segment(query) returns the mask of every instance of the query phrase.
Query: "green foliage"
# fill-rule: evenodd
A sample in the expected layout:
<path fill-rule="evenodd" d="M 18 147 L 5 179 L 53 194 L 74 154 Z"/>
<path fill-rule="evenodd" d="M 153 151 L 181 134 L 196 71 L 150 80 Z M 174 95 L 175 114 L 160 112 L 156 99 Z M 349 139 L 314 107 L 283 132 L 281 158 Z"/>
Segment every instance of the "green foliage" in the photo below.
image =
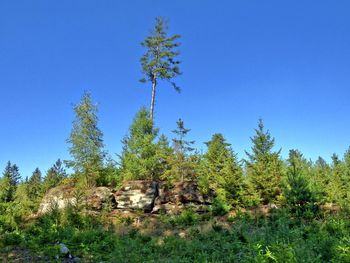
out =
<path fill-rule="evenodd" d="M 9 232 L 4 234 L 1 241 L 3 246 L 17 246 L 21 244 L 24 240 L 23 238 L 23 234 L 20 231 L 16 230 L 17 231 Z"/>
<path fill-rule="evenodd" d="M 1 178 L 0 179 L 0 202 L 10 202 L 14 200 L 14 197 L 17 186 L 19 182 L 20 176 L 18 167 L 14 163 L 13 166 L 9 160 L 8 162 L 3 173 L 3 177 Z"/>
<path fill-rule="evenodd" d="M 194 212 L 191 208 L 189 208 L 182 211 L 179 217 L 177 217 L 176 223 L 178 224 L 187 226 L 197 224 L 199 220 L 199 218 L 198 214 Z"/>
<path fill-rule="evenodd" d="M 97 106 L 92 103 L 91 96 L 89 93 L 84 93 L 80 103 L 74 106 L 75 118 L 73 122 L 73 127 L 69 139 L 66 141 L 71 145 L 69 151 L 73 159 L 74 160 L 66 161 L 67 166 L 73 169 L 77 180 L 79 184 L 85 187 L 88 187 L 96 184 L 96 180 L 99 176 L 102 168 L 105 155 L 103 148 L 104 146 L 102 138 L 103 134 L 97 126 L 98 119 L 97 114 Z"/>
<path fill-rule="evenodd" d="M 188 208 L 183 209 L 181 213 L 182 214 L 169 216 L 170 215 L 162 215 L 159 220 L 168 225 L 168 226 L 175 227 L 191 226 L 195 225 L 199 223 L 201 218 L 200 217 L 191 207 L 186 207 Z"/>
<path fill-rule="evenodd" d="M 173 151 L 169 152 L 167 156 L 167 162 L 169 165 L 169 169 L 165 170 L 163 174 L 161 175 L 161 179 L 168 181 L 169 183 L 173 183 L 177 181 L 191 181 L 195 180 L 196 172 L 196 167 L 197 161 L 196 154 L 191 154 L 195 150 L 192 147 L 194 141 L 185 140 L 185 138 L 190 130 L 190 129 L 185 128 L 184 123 L 181 118 L 177 122 L 177 129 L 173 130 L 173 132 L 177 137 L 173 139 Z"/>
<path fill-rule="evenodd" d="M 137 114 L 132 124 L 129 129 L 129 133 L 123 140 L 123 151 L 121 157 L 121 175 L 124 180 L 131 180 L 146 179 L 155 180 L 160 176 L 157 171 L 161 170 L 163 164 L 158 157 L 159 147 L 155 141 L 158 134 L 158 130 L 154 128 L 150 119 L 149 118 L 149 112 L 144 108 L 142 108 Z"/>
<path fill-rule="evenodd" d="M 328 183 L 323 185 L 323 186 L 325 190 L 324 190 L 327 194 L 327 198 L 329 202 L 341 204 L 343 207 L 343 201 L 347 200 L 346 199 L 347 193 L 347 184 L 344 174 L 345 176 L 345 168 L 344 164 L 339 158 L 337 155 L 333 154 L 332 159 L 332 163 L 328 172 L 329 173 L 328 177 L 329 177 Z"/>
<path fill-rule="evenodd" d="M 231 207 L 226 201 L 219 197 L 215 197 L 217 198 L 214 198 L 213 203 L 210 210 L 213 216 L 221 216 L 225 215 L 230 211 Z"/>
<path fill-rule="evenodd" d="M 152 81 L 157 78 L 169 81 L 173 78 L 180 74 L 179 65 L 179 61 L 175 60 L 175 57 L 179 55 L 179 52 L 173 49 L 177 47 L 181 44 L 175 42 L 181 35 L 175 35 L 168 37 L 166 32 L 167 28 L 167 23 L 162 17 L 157 17 L 155 26 L 151 35 L 147 37 L 141 44 L 142 46 L 146 48 L 146 52 L 140 60 L 142 67 L 142 71 L 145 76 L 147 80 Z M 146 79 L 141 79 L 142 82 L 146 81 Z M 176 84 L 171 83 L 176 87 Z"/>
<path fill-rule="evenodd" d="M 67 179 L 67 174 L 63 166 L 63 164 L 61 160 L 59 158 L 48 171 L 43 181 L 43 191 L 44 193 L 51 188 L 58 186 L 66 177 Z"/>
<path fill-rule="evenodd" d="M 34 199 L 34 200 L 41 196 L 42 190 L 42 176 L 41 172 L 39 168 L 36 168 L 29 179 L 28 184 L 27 182 L 28 192 L 28 196 L 30 199 Z"/>
<path fill-rule="evenodd" d="M 81 258 L 83 262 L 229 262 L 348 262 L 350 255 L 349 246 L 350 224 L 348 219 L 337 216 L 327 217 L 321 220 L 302 221 L 290 218 L 282 208 L 273 213 L 270 217 L 257 219 L 242 215 L 233 219 L 229 225 L 221 224 L 218 220 L 206 222 L 212 226 L 206 231 L 202 231 L 199 226 L 200 222 L 197 214 L 190 210 L 185 210 L 180 216 L 172 217 L 174 234 L 165 236 L 143 234 L 136 228 L 129 226 L 130 231 L 121 235 L 116 234 L 113 227 L 105 227 L 92 216 L 84 215 L 75 215 L 63 220 L 65 211 L 46 215 L 23 230 L 17 230 L 0 236 L 0 246 L 12 247 L 23 246 L 50 261 L 54 261 L 58 253 L 57 244 L 64 243 L 70 250 L 72 254 Z M 178 235 L 182 232 L 185 237 Z"/>
<path fill-rule="evenodd" d="M 284 189 L 284 195 L 287 205 L 290 209 L 291 213 L 299 217 L 314 217 L 318 210 L 318 206 L 315 193 L 311 190 L 308 179 L 306 175 L 307 171 L 305 168 L 305 161 L 302 155 L 299 151 L 295 150 L 290 150 L 289 157 L 288 161 L 289 165 L 287 173 L 287 178 L 286 183 Z"/>
<path fill-rule="evenodd" d="M 176 58 L 179 54 L 179 52 L 175 50 L 180 44 L 175 41 L 180 37 L 179 35 L 167 36 L 167 23 L 163 18 L 157 17 L 155 26 L 150 36 L 147 36 L 145 40 L 140 44 L 146 49 L 146 53 L 142 56 L 140 60 L 144 77 L 139 81 L 144 82 L 148 81 L 152 83 L 152 96 L 150 114 L 151 125 L 153 121 L 153 116 L 155 96 L 156 88 L 158 79 L 167 81 L 171 83 L 175 90 L 180 91 L 180 89 L 172 79 L 181 74 L 179 67 L 180 61 L 176 60 Z"/>
<path fill-rule="evenodd" d="M 280 150 L 276 152 L 273 152 L 273 148 L 275 143 L 274 138 L 272 138 L 269 132 L 264 130 L 264 126 L 262 120 L 259 118 L 258 127 L 255 131 L 256 135 L 251 138 L 253 145 L 250 153 L 246 152 L 248 156 L 248 160 L 246 160 L 248 178 L 251 186 L 258 195 L 262 203 L 265 204 L 276 201 L 281 192 L 282 164 L 280 157 Z"/>
<path fill-rule="evenodd" d="M 221 200 L 226 200 L 236 205 L 242 203 L 243 185 L 243 175 L 242 170 L 237 160 L 236 156 L 225 139 L 222 134 L 213 134 L 211 141 L 207 142 L 206 144 L 208 148 L 207 152 L 203 156 L 201 166 L 199 183 L 204 192 L 208 192 L 210 189 L 215 191 Z"/>
<path fill-rule="evenodd" d="M 165 177 L 165 176 L 172 167 L 171 161 L 173 157 L 174 153 L 174 149 L 170 146 L 168 138 L 163 134 L 159 137 L 159 139 L 157 143 L 157 153 L 156 151 L 157 158 L 159 163 L 157 172 L 156 172 L 161 180 L 167 180 L 170 179 Z"/>
<path fill-rule="evenodd" d="M 102 170 L 101 171 L 98 178 L 97 177 L 96 182 L 97 186 L 106 186 L 115 187 L 121 183 L 120 172 L 120 170 L 115 161 L 110 158 L 108 158 L 106 163 Z"/>
<path fill-rule="evenodd" d="M 319 157 L 312 167 L 311 170 L 312 175 L 310 176 L 310 180 L 312 184 L 312 188 L 315 193 L 318 193 L 320 199 L 321 203 L 328 201 L 327 199 L 329 199 L 327 195 L 327 187 L 330 183 L 331 179 L 331 168 L 323 158 Z"/>

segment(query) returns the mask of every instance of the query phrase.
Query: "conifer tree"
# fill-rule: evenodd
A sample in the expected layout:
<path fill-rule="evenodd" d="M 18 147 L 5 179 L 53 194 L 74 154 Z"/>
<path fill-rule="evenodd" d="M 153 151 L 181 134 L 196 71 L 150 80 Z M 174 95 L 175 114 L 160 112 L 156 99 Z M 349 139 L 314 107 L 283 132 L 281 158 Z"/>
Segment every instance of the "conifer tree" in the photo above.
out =
<path fill-rule="evenodd" d="M 17 166 L 18 165 L 13 164 L 13 166 L 9 160 L 8 162 L 3 173 L 3 177 L 0 180 L 0 199 L 4 202 L 10 202 L 14 200 L 14 197 L 17 186 L 19 182 L 20 176 L 19 170 Z"/>
<path fill-rule="evenodd" d="M 350 210 L 350 204 L 349 206 L 350 200 L 350 146 L 349 148 L 344 155 L 343 168 L 342 184 L 343 194 L 343 206 L 346 206 L 347 209 Z"/>
<path fill-rule="evenodd" d="M 49 170 L 48 170 L 43 182 L 43 188 L 44 192 L 45 192 L 51 188 L 52 188 L 58 185 L 63 179 L 67 177 L 67 175 L 62 162 L 60 159 L 58 159 Z"/>
<path fill-rule="evenodd" d="M 186 128 L 182 119 L 177 120 L 177 128 L 172 131 L 177 137 L 172 139 L 174 152 L 170 157 L 170 161 L 171 169 L 164 174 L 163 178 L 171 182 L 188 180 L 190 181 L 194 180 L 195 174 L 195 164 L 193 156 L 190 154 L 195 150 L 192 146 L 195 142 L 193 141 L 189 141 L 185 139 L 190 130 Z"/>
<path fill-rule="evenodd" d="M 297 150 L 291 150 L 289 153 L 287 177 L 286 183 L 284 187 L 284 195 L 286 202 L 292 213 L 298 216 L 307 216 L 306 212 L 311 212 L 312 215 L 317 211 L 316 198 L 315 194 L 310 187 L 307 174 L 308 170 L 306 168 L 305 164 L 305 160 L 302 154 Z"/>
<path fill-rule="evenodd" d="M 180 53 L 175 49 L 180 45 L 176 41 L 180 36 L 178 35 L 168 36 L 167 31 L 167 23 L 163 18 L 157 17 L 154 29 L 151 33 L 141 44 L 142 46 L 146 48 L 146 53 L 142 56 L 140 60 L 144 77 L 141 81 L 142 82 L 150 81 L 152 85 L 152 91 L 150 111 L 150 116 L 151 124 L 153 123 L 154 113 L 154 109 L 156 90 L 158 84 L 158 80 L 164 80 L 170 82 L 173 87 L 178 91 L 181 91 L 172 79 L 181 74 L 179 67 L 180 61 L 176 60 L 176 58 Z"/>
<path fill-rule="evenodd" d="M 270 135 L 269 131 L 265 131 L 262 119 L 259 119 L 258 128 L 255 130 L 256 134 L 251 139 L 253 145 L 251 149 L 251 153 L 245 152 L 248 156 L 248 160 L 246 160 L 248 178 L 251 185 L 264 205 L 275 200 L 281 193 L 280 185 L 282 173 L 282 163 L 280 159 L 280 150 L 274 153 L 273 149 L 275 142 L 274 138 Z"/>
<path fill-rule="evenodd" d="M 157 145 L 155 141 L 159 130 L 154 128 L 149 117 L 149 113 L 147 109 L 141 108 L 134 119 L 132 124 L 129 129 L 129 133 L 123 140 L 123 150 L 121 156 L 121 173 L 123 180 L 132 180 L 147 179 L 152 180 L 157 179 L 159 175 L 157 172 L 159 170 L 160 162 L 157 153 Z"/>
<path fill-rule="evenodd" d="M 167 180 L 168 180 L 167 175 L 170 170 L 171 170 L 173 157 L 174 155 L 174 151 L 172 147 L 171 147 L 168 139 L 163 133 L 159 138 L 158 142 L 157 143 L 157 158 L 159 162 L 160 165 L 158 166 L 159 170 L 157 172 L 158 176 L 159 174 L 160 179 Z"/>
<path fill-rule="evenodd" d="M 31 177 L 29 178 L 28 185 L 28 197 L 33 200 L 35 200 L 41 195 L 42 191 L 42 184 L 41 186 L 42 180 L 42 174 L 39 168 L 36 168 L 33 172 Z"/>
<path fill-rule="evenodd" d="M 103 165 L 105 154 L 103 140 L 103 134 L 97 125 L 98 121 L 97 112 L 98 111 L 97 106 L 92 103 L 91 97 L 90 93 L 84 93 L 80 103 L 74 106 L 75 118 L 73 122 L 73 127 L 69 138 L 67 141 L 70 145 L 69 151 L 73 159 L 74 160 L 66 161 L 67 166 L 74 169 L 76 179 L 86 187 L 96 184 L 96 179 L 99 175 Z"/>
<path fill-rule="evenodd" d="M 348 181 L 350 181 L 350 146 L 349 148 L 344 155 L 344 159 L 345 171 L 345 175 Z"/>
<path fill-rule="evenodd" d="M 322 157 L 318 157 L 318 158 L 312 167 L 312 174 L 311 178 L 312 186 L 313 191 L 319 193 L 320 198 L 322 198 L 322 201 L 327 201 L 327 195 L 326 190 L 328 185 L 329 185 L 331 178 L 331 168 L 327 163 Z"/>
<path fill-rule="evenodd" d="M 349 208 L 350 194 L 350 177 L 349 168 L 350 154 L 348 150 L 344 156 L 344 160 L 342 160 L 335 154 L 332 155 L 332 161 L 331 170 L 328 182 L 326 186 L 327 194 L 329 198 L 329 202 L 338 204 L 342 208 Z"/>
<path fill-rule="evenodd" d="M 210 141 L 206 143 L 208 148 L 206 153 L 203 155 L 201 174 L 201 185 L 205 188 L 214 190 L 223 200 L 228 201 L 236 205 L 242 203 L 243 185 L 243 177 L 242 170 L 237 160 L 236 154 L 232 150 L 229 143 L 227 143 L 223 135 L 219 133 L 213 135 Z"/>
<path fill-rule="evenodd" d="M 120 176 L 120 171 L 117 162 L 114 160 L 109 156 L 106 159 L 106 163 L 96 182 L 98 186 L 109 186 L 114 187 L 119 184 L 121 179 Z"/>
<path fill-rule="evenodd" d="M 349 149 L 345 152 L 344 157 L 344 178 L 347 183 L 348 189 L 350 189 L 350 146 Z"/>
<path fill-rule="evenodd" d="M 18 219 L 16 220 L 21 220 L 31 214 L 36 210 L 38 204 L 37 200 L 33 200 L 28 196 L 29 192 L 28 183 L 24 182 L 21 182 L 18 186 L 16 190 L 14 203 L 13 203 L 15 208 L 14 210 L 16 215 L 14 216 Z"/>

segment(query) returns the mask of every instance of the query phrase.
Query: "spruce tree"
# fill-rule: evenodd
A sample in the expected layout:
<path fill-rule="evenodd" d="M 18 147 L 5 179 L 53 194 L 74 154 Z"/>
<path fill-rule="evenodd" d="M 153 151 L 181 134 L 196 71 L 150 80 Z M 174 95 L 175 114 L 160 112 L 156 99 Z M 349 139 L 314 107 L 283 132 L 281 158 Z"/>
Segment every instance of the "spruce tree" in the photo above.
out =
<path fill-rule="evenodd" d="M 172 79 L 181 74 L 179 67 L 180 62 L 176 58 L 180 53 L 175 49 L 180 45 L 176 41 L 180 36 L 178 35 L 168 36 L 167 31 L 168 27 L 166 22 L 163 18 L 157 17 L 154 28 L 150 35 L 140 44 L 146 48 L 146 53 L 142 56 L 140 60 L 142 68 L 142 72 L 144 76 L 141 80 L 141 82 L 151 82 L 152 86 L 152 91 L 150 111 L 150 116 L 151 124 L 153 123 L 154 113 L 154 109 L 156 90 L 158 84 L 158 80 L 164 80 L 170 82 L 173 87 L 178 91 L 181 91 Z"/>
<path fill-rule="evenodd" d="M 251 153 L 246 152 L 248 159 L 246 162 L 248 178 L 251 186 L 258 195 L 262 204 L 267 204 L 276 200 L 281 193 L 281 189 L 280 185 L 282 173 L 282 163 L 280 159 L 280 150 L 276 152 L 273 149 L 275 142 L 274 138 L 270 135 L 269 131 L 265 131 L 262 119 L 259 119 L 258 128 L 255 130 L 256 134 L 251 139 L 253 145 L 251 149 Z"/>
<path fill-rule="evenodd" d="M 49 170 L 48 170 L 43 182 L 43 188 L 44 192 L 45 192 L 51 188 L 52 188 L 58 185 L 63 179 L 67 177 L 67 175 L 62 162 L 60 159 L 58 159 Z"/>
<path fill-rule="evenodd" d="M 348 181 L 350 181 L 350 146 L 349 148 L 344 155 L 344 159 L 345 171 L 345 175 Z"/>
<path fill-rule="evenodd" d="M 39 168 L 36 168 L 33 172 L 31 177 L 29 178 L 28 183 L 28 195 L 30 199 L 35 200 L 42 195 L 42 174 Z"/>
<path fill-rule="evenodd" d="M 98 186 L 109 186 L 114 187 L 119 184 L 121 180 L 120 175 L 120 171 L 117 162 L 114 160 L 109 156 L 106 159 L 106 163 L 96 182 Z"/>
<path fill-rule="evenodd" d="M 14 200 L 14 197 L 16 189 L 20 179 L 20 175 L 18 167 L 14 163 L 13 166 L 9 160 L 8 162 L 3 173 L 3 177 L 0 180 L 0 199 L 4 202 L 10 202 Z"/>
<path fill-rule="evenodd" d="M 342 179 L 342 188 L 344 189 L 343 196 L 344 196 L 343 201 L 343 206 L 346 206 L 347 209 L 350 210 L 350 204 L 349 206 L 350 200 L 350 146 L 349 148 L 344 155 L 344 159 L 343 164 L 344 162 L 343 170 L 344 168 Z"/>
<path fill-rule="evenodd" d="M 34 200 L 29 197 L 29 192 L 28 183 L 26 182 L 20 182 L 16 190 L 15 197 L 15 199 L 13 203 L 14 207 L 13 211 L 15 212 L 14 218 L 18 221 L 20 221 L 27 217 L 35 212 L 36 212 L 36 208 L 38 207 L 38 200 Z"/>
<path fill-rule="evenodd" d="M 182 119 L 179 119 L 176 124 L 177 124 L 177 128 L 172 131 L 177 137 L 172 139 L 173 143 L 173 147 L 174 151 L 169 161 L 172 168 L 164 174 L 163 178 L 171 182 L 180 181 L 186 181 L 184 180 L 190 181 L 194 180 L 195 174 L 195 163 L 193 158 L 191 154 L 194 150 L 193 145 L 196 142 L 192 141 L 189 141 L 185 139 L 190 130 L 186 128 Z"/>
<path fill-rule="evenodd" d="M 148 110 L 142 107 L 141 110 L 137 113 L 129 130 L 129 134 L 122 139 L 123 146 L 123 150 L 120 157 L 121 173 L 123 180 L 137 180 L 146 179 L 153 180 L 158 178 L 159 174 L 158 174 L 160 163 L 157 153 L 157 145 L 155 141 L 159 130 L 154 128 L 150 119 Z"/>
<path fill-rule="evenodd" d="M 203 156 L 200 182 L 202 187 L 208 191 L 210 189 L 215 191 L 219 197 L 226 201 L 226 200 L 236 205 L 242 203 L 243 185 L 243 177 L 242 170 L 237 160 L 236 154 L 232 150 L 229 143 L 227 143 L 223 135 L 219 133 L 213 135 L 210 141 L 206 143 L 208 148 L 206 153 Z"/>
<path fill-rule="evenodd" d="M 332 163 L 330 167 L 330 175 L 329 182 L 326 186 L 326 190 L 328 198 L 328 201 L 332 203 L 336 203 L 342 206 L 343 205 L 343 201 L 346 200 L 348 183 L 345 177 L 345 166 L 344 164 L 339 158 L 336 154 L 333 154 L 331 158 L 332 159 Z"/>
<path fill-rule="evenodd" d="M 326 191 L 327 187 L 330 183 L 331 179 L 331 168 L 328 164 L 322 157 L 318 157 L 318 158 L 312 167 L 312 174 L 311 179 L 313 191 L 317 192 L 323 200 L 321 201 L 327 201 L 327 195 Z"/>
<path fill-rule="evenodd" d="M 75 173 L 76 179 L 86 187 L 95 185 L 96 181 L 100 174 L 103 164 L 105 155 L 103 139 L 102 140 L 103 134 L 98 127 L 97 106 L 92 103 L 91 97 L 90 93 L 84 93 L 80 103 L 74 106 L 75 118 L 73 122 L 73 127 L 69 138 L 67 141 L 70 145 L 69 151 L 73 159 L 74 160 L 66 161 L 67 166 L 73 169 Z"/>
<path fill-rule="evenodd" d="M 310 187 L 309 181 L 307 176 L 308 170 L 305 165 L 306 161 L 300 152 L 296 150 L 291 150 L 289 153 L 288 165 L 287 174 L 287 178 L 286 183 L 284 187 L 284 195 L 287 205 L 292 213 L 298 216 L 308 216 L 313 215 L 317 211 L 318 207 L 316 203 L 316 196 Z"/>
<path fill-rule="evenodd" d="M 171 170 L 172 165 L 172 161 L 174 157 L 174 151 L 172 147 L 171 147 L 168 139 L 163 133 L 159 138 L 158 142 L 157 143 L 157 158 L 159 162 L 158 170 L 157 173 L 162 180 L 167 180 L 169 179 L 167 175 L 168 175 Z"/>

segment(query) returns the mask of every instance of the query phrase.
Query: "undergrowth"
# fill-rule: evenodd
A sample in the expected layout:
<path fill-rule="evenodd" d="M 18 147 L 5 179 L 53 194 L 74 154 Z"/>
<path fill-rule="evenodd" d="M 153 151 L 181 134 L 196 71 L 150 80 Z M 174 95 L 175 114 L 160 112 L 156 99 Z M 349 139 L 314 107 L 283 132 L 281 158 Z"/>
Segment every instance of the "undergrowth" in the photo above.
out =
<path fill-rule="evenodd" d="M 309 220 L 300 218 L 292 218 L 286 210 L 280 209 L 265 217 L 252 217 L 246 214 L 240 214 L 223 222 L 222 218 L 218 217 L 207 218 L 198 216 L 190 210 L 184 211 L 181 215 L 169 217 L 163 216 L 158 221 L 164 225 L 164 232 L 175 227 L 182 230 L 186 235 L 182 236 L 177 234 L 165 235 L 146 235 L 141 233 L 140 228 L 134 227 L 129 219 L 119 223 L 131 227 L 127 233 L 119 234 L 115 231 L 116 225 L 102 223 L 101 219 L 95 216 L 82 214 L 67 210 L 63 212 L 55 211 L 30 223 L 23 229 L 2 233 L 0 240 L 0 247 L 8 249 L 19 247 L 28 249 L 37 255 L 44 256 L 49 260 L 56 260 L 59 253 L 58 243 L 64 243 L 70 250 L 73 255 L 81 258 L 85 262 L 350 262 L 350 222 L 346 216 L 328 215 Z M 211 225 L 208 230 L 204 231 L 200 228 L 201 224 Z"/>

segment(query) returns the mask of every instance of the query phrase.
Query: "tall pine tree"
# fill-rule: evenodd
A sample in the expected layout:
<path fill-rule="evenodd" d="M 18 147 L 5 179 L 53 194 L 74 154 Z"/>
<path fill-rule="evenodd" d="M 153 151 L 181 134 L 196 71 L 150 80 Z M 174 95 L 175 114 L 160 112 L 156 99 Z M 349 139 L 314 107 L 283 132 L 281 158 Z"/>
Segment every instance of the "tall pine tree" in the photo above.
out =
<path fill-rule="evenodd" d="M 150 111 L 150 116 L 151 124 L 153 123 L 154 113 L 154 109 L 156 90 L 158 84 L 158 80 L 164 80 L 170 82 L 173 87 L 178 91 L 181 91 L 172 79 L 181 74 L 179 67 L 180 62 L 176 58 L 180 53 L 175 49 L 180 45 L 176 41 L 180 36 L 178 35 L 168 36 L 167 31 L 167 23 L 163 18 L 157 17 L 155 25 L 151 35 L 146 37 L 146 39 L 140 44 L 146 48 L 146 53 L 142 56 L 140 60 L 144 77 L 141 81 L 142 82 L 150 81 L 152 85 L 152 91 Z"/>

